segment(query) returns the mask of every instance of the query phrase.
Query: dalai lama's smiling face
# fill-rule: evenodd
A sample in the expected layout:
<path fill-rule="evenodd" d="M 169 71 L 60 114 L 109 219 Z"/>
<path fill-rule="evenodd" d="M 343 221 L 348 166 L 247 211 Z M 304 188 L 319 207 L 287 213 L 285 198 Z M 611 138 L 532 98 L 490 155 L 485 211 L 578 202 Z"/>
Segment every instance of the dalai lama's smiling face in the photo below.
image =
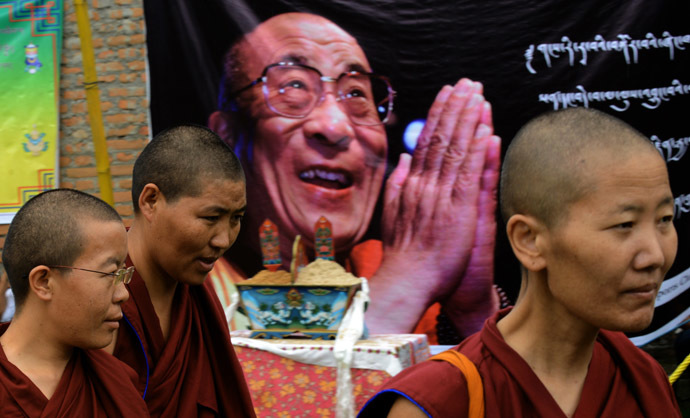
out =
<path fill-rule="evenodd" d="M 278 114 L 270 109 L 262 92 L 267 87 L 262 83 L 251 88 L 239 98 L 247 112 L 255 122 L 250 162 L 246 168 L 253 214 L 258 212 L 259 222 L 268 217 L 278 225 L 281 234 L 291 237 L 300 235 L 310 241 L 314 235 L 314 225 L 323 214 L 332 222 L 336 249 L 340 251 L 350 248 L 362 238 L 369 224 L 383 181 L 387 148 L 386 134 L 383 125 L 363 126 L 353 122 L 353 117 L 336 95 L 334 83 L 323 83 L 324 94 L 314 108 L 303 117 L 289 117 Z M 335 78 L 346 72 L 353 71 L 367 72 L 371 70 L 363 51 L 353 37 L 331 22 L 317 16 L 294 13 L 278 16 L 265 22 L 249 35 L 241 50 L 243 67 L 248 78 L 257 78 L 267 66 L 280 62 L 290 62 L 316 68 L 325 76 Z M 305 82 L 294 75 L 294 86 Z"/>
<path fill-rule="evenodd" d="M 50 269 L 56 273 L 53 297 L 51 304 L 51 319 L 54 323 L 57 336 L 65 345 L 88 349 L 98 349 L 110 344 L 122 318 L 121 304 L 128 300 L 129 294 L 123 282 L 115 284 L 113 275 L 79 270 L 86 269 L 106 273 L 113 273 L 123 267 L 127 254 L 127 234 L 122 222 L 106 222 L 87 219 L 80 222 L 83 253 L 70 265 L 76 269 Z"/>
<path fill-rule="evenodd" d="M 155 257 L 154 261 L 159 268 L 159 274 L 170 280 L 195 285 L 201 284 L 216 262 L 234 242 L 239 232 L 242 218 L 246 208 L 245 182 L 239 181 L 203 178 L 198 180 L 201 187 L 201 194 L 194 196 L 183 196 L 172 202 L 167 202 L 164 197 L 156 203 L 152 233 L 154 241 Z"/>

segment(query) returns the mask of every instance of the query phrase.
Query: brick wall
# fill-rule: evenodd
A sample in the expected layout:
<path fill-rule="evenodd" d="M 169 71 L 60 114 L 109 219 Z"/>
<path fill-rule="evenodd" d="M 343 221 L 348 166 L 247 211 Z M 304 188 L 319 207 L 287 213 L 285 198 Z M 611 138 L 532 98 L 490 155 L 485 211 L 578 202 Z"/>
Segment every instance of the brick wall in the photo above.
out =
<path fill-rule="evenodd" d="M 110 159 L 112 180 L 116 208 L 128 225 L 132 217 L 131 196 L 131 175 L 135 159 L 148 141 L 148 104 L 146 88 L 146 51 L 143 6 L 143 0 L 88 0 L 88 4 L 97 74 L 98 74 L 103 121 Z M 83 72 L 79 37 L 73 0 L 64 0 L 65 10 L 60 82 L 60 162 L 59 177 L 61 187 L 75 188 L 99 196 L 99 189 L 85 91 L 83 85 Z M 0 225 L 0 249 L 3 244 L 9 225 Z"/>

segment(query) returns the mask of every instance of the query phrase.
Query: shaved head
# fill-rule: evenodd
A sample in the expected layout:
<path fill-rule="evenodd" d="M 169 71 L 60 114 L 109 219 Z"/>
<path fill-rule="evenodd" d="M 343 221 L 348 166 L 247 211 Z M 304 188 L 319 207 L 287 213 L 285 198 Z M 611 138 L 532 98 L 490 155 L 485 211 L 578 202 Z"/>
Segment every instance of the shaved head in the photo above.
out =
<path fill-rule="evenodd" d="M 236 155 L 215 133 L 205 127 L 197 125 L 179 125 L 160 132 L 143 150 L 134 165 L 132 185 L 132 200 L 135 213 L 139 212 L 139 196 L 147 184 L 152 183 L 158 187 L 170 203 L 186 196 L 197 196 L 201 193 L 203 181 L 211 179 L 229 180 L 245 182 L 244 172 Z"/>
<path fill-rule="evenodd" d="M 528 122 L 518 133 L 511 143 L 505 157 L 501 173 L 500 198 L 501 212 L 505 221 L 515 214 L 531 215 L 551 227 L 566 217 L 569 205 L 583 197 L 595 185 L 595 169 L 630 157 L 633 153 L 648 152 L 659 153 L 646 137 L 625 122 L 597 110 L 582 108 L 571 108 L 542 115 Z"/>
<path fill-rule="evenodd" d="M 2 257 L 18 308 L 22 306 L 29 292 L 28 276 L 33 268 L 40 265 L 70 265 L 85 251 L 84 246 L 85 232 L 82 228 L 86 220 L 123 223 L 120 216 L 112 207 L 98 198 L 77 190 L 67 189 L 54 189 L 42 193 L 32 198 L 18 211 L 11 224 L 6 238 Z"/>

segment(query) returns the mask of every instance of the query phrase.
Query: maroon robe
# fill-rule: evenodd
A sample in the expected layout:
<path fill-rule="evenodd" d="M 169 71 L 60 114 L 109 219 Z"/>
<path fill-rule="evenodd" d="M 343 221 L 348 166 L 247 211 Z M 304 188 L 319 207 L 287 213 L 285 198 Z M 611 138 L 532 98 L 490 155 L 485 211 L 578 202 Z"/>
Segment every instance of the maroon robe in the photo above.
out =
<path fill-rule="evenodd" d="M 7 359 L 0 345 L 0 417 L 148 417 L 147 407 L 134 385 L 137 378 L 133 370 L 102 350 L 87 350 L 75 349 L 73 355 L 66 366 L 54 393 L 49 400 L 30 379 Z M 10 324 L 1 324 L 0 335 L 4 334 Z"/>
<path fill-rule="evenodd" d="M 602 330 L 598 335 L 579 404 L 573 418 L 598 417 L 602 418 L 627 417 L 669 418 L 681 416 L 678 405 L 664 370 L 651 356 L 634 346 L 624 334 Z M 460 351 L 476 364 L 482 379 L 485 393 L 486 417 L 566 417 L 563 412 L 530 367 L 503 339 L 496 326 L 496 321 L 510 310 L 505 309 L 488 319 L 480 332 L 470 337 L 454 349 Z M 425 361 L 405 370 L 386 383 L 383 390 L 368 402 L 360 413 L 359 417 L 376 417 L 385 416 L 395 400 L 401 395 L 416 403 L 431 417 L 467 417 L 468 401 L 466 380 L 456 367 L 444 361 Z"/>
<path fill-rule="evenodd" d="M 197 287 L 179 283 L 173 301 L 170 334 L 166 342 L 144 281 L 136 272 L 128 286 L 131 298 L 121 306 L 125 317 L 121 322 L 114 355 L 134 368 L 139 374 L 139 388 L 153 417 L 193 417 L 197 416 L 248 417 L 255 416 L 245 378 L 231 343 L 226 320 L 217 296 L 209 279 Z M 131 265 L 129 258 L 126 265 Z"/>

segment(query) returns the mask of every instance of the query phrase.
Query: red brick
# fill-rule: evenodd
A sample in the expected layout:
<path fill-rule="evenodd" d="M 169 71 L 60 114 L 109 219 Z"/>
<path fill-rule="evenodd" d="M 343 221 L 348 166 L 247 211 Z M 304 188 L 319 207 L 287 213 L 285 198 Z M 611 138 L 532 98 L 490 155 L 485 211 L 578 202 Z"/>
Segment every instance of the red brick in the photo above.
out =
<path fill-rule="evenodd" d="M 132 180 L 130 179 L 124 179 L 126 180 L 121 180 L 118 185 L 120 188 L 125 189 L 131 189 L 132 185 Z"/>
<path fill-rule="evenodd" d="M 123 128 L 115 128 L 107 129 L 107 137 L 123 137 L 128 135 L 134 131 L 134 126 L 130 125 L 130 126 Z"/>
<path fill-rule="evenodd" d="M 132 58 L 140 56 L 140 48 L 124 48 L 117 50 L 119 59 Z"/>
<path fill-rule="evenodd" d="M 141 103 L 141 107 L 144 108 L 148 108 L 149 106 L 149 100 L 147 99 L 142 99 Z"/>
<path fill-rule="evenodd" d="M 68 188 L 73 189 L 74 187 L 74 183 L 70 182 L 66 182 L 62 181 L 61 183 L 60 181 L 60 187 L 63 188 Z"/>
<path fill-rule="evenodd" d="M 64 75 L 67 74 L 77 74 L 82 72 L 83 71 L 82 67 L 62 67 L 61 69 L 61 73 Z"/>
<path fill-rule="evenodd" d="M 92 165 L 94 164 L 93 157 L 92 157 L 88 155 L 79 155 L 74 158 L 74 163 L 78 166 L 85 166 Z"/>
<path fill-rule="evenodd" d="M 88 190 L 93 189 L 95 188 L 95 184 L 94 180 L 77 180 L 75 184 L 76 188 L 80 190 Z"/>
<path fill-rule="evenodd" d="M 99 48 L 103 47 L 104 43 L 102 38 L 92 38 L 92 46 L 95 48 Z"/>
<path fill-rule="evenodd" d="M 131 165 L 115 165 L 111 166 L 111 171 L 112 175 L 117 176 L 131 176 L 132 174 L 133 169 L 133 165 L 129 164 Z"/>
<path fill-rule="evenodd" d="M 104 75 L 99 75 L 99 81 L 101 81 L 103 83 L 108 83 L 113 82 L 116 80 L 117 76 L 113 74 L 108 74 Z"/>
<path fill-rule="evenodd" d="M 144 87 L 140 87 L 138 88 L 134 88 L 130 89 L 131 91 L 131 95 L 139 97 L 146 96 L 146 88 Z"/>
<path fill-rule="evenodd" d="M 141 60 L 137 60 L 139 61 L 133 61 L 128 63 L 127 66 L 130 70 L 135 71 L 141 71 L 145 70 L 146 66 L 145 61 Z"/>
<path fill-rule="evenodd" d="M 85 102 L 80 102 L 72 104 L 71 109 L 72 113 L 78 113 L 76 114 L 88 112 L 87 111 L 87 103 Z"/>
<path fill-rule="evenodd" d="M 61 121 L 62 124 L 68 127 L 70 127 L 83 123 L 85 121 L 83 116 L 74 116 L 69 118 L 63 119 Z"/>
<path fill-rule="evenodd" d="M 132 4 L 132 0 L 115 0 L 115 4 L 120 5 L 128 5 Z"/>
<path fill-rule="evenodd" d="M 117 160 L 121 162 L 127 162 L 132 160 L 136 158 L 136 155 L 132 154 L 124 153 L 120 152 L 122 153 L 117 153 L 116 156 Z"/>
<path fill-rule="evenodd" d="M 118 61 L 113 62 L 101 63 L 96 64 L 96 69 L 98 73 L 105 72 L 119 72 L 124 70 L 125 69 L 123 65 L 123 64 Z"/>
<path fill-rule="evenodd" d="M 106 59 L 115 55 L 115 52 L 111 50 L 105 50 L 97 54 L 97 58 L 100 59 Z"/>
<path fill-rule="evenodd" d="M 116 35 L 118 36 L 113 36 L 108 38 L 107 43 L 108 45 L 113 46 L 118 46 L 125 45 L 129 43 L 129 37 L 125 35 Z"/>
<path fill-rule="evenodd" d="M 140 74 L 136 73 L 124 73 L 124 72 L 119 75 L 119 81 L 122 83 L 128 83 L 136 81 Z"/>
<path fill-rule="evenodd" d="M 136 31 L 137 29 L 137 25 L 136 23 L 129 20 L 124 20 L 121 25 L 117 28 L 118 31 L 126 33 L 131 33 Z M 131 43 L 132 39 L 130 36 L 130 41 Z"/>
<path fill-rule="evenodd" d="M 4 224 L 0 225 L 0 234 L 6 235 L 9 229 L 9 224 Z"/>
<path fill-rule="evenodd" d="M 123 12 L 121 9 L 117 9 L 115 10 L 111 10 L 109 13 L 109 17 L 112 19 L 121 19 L 123 16 Z"/>
<path fill-rule="evenodd" d="M 116 205 L 115 207 L 118 213 L 123 217 L 128 216 L 132 216 L 133 214 L 133 209 L 130 203 L 129 205 Z M 131 225 L 131 221 L 129 221 L 129 225 L 128 224 L 127 220 L 124 220 L 125 226 L 132 226 Z M 129 201 L 131 201 L 131 195 L 130 193 Z"/>
<path fill-rule="evenodd" d="M 114 106 L 112 102 L 108 102 L 104 101 L 102 102 L 101 103 L 101 108 L 102 112 L 105 112 L 109 110 Z"/>
<path fill-rule="evenodd" d="M 133 118 L 132 115 L 128 114 L 121 113 L 121 114 L 110 115 L 106 115 L 104 120 L 108 123 L 118 123 L 131 122 Z"/>
<path fill-rule="evenodd" d="M 123 110 L 134 109 L 136 108 L 136 104 L 135 100 L 120 100 L 118 103 L 118 107 Z"/>
<path fill-rule="evenodd" d="M 63 97 L 66 99 L 71 100 L 80 99 L 84 99 L 86 95 L 84 90 L 80 89 L 81 90 L 64 90 Z"/>
<path fill-rule="evenodd" d="M 133 217 L 133 210 L 130 205 L 130 207 L 125 211 L 124 209 L 122 210 L 118 210 L 118 212 L 123 219 L 123 223 L 126 228 L 130 228 L 133 222 L 132 215 Z"/>
<path fill-rule="evenodd" d="M 149 141 L 142 139 L 134 140 L 114 139 L 107 141 L 108 148 L 114 150 L 139 150 L 144 148 Z M 134 128 L 132 125 L 130 128 Z"/>
<path fill-rule="evenodd" d="M 115 192 L 113 193 L 114 199 L 114 201 L 118 203 L 127 202 L 131 202 L 131 192 L 125 191 L 118 191 L 120 192 Z"/>
<path fill-rule="evenodd" d="M 59 160 L 59 164 L 61 167 L 65 167 L 71 164 L 71 158 L 65 156 L 61 156 Z"/>
<path fill-rule="evenodd" d="M 90 20 L 97 21 L 101 20 L 100 19 L 100 15 L 97 11 L 91 10 L 89 10 L 90 14 Z"/>
<path fill-rule="evenodd" d="M 62 102 L 59 106 L 59 111 L 62 115 L 62 113 L 67 113 L 68 109 L 68 105 L 63 103 Z"/>
<path fill-rule="evenodd" d="M 144 126 L 139 129 L 139 134 L 148 137 L 149 135 L 149 131 L 148 126 Z"/>
<path fill-rule="evenodd" d="M 97 171 L 96 167 L 82 167 L 78 168 L 67 168 L 65 171 L 66 176 L 72 178 L 80 178 L 93 177 L 97 176 Z"/>
<path fill-rule="evenodd" d="M 111 97 L 129 96 L 130 94 L 129 90 L 125 88 L 112 88 L 108 89 L 108 95 Z"/>
<path fill-rule="evenodd" d="M 68 22 L 76 22 L 76 14 L 74 13 L 70 13 L 65 15 L 65 21 Z"/>
<path fill-rule="evenodd" d="M 146 40 L 145 35 L 143 34 L 135 34 L 130 37 L 130 44 L 133 45 L 141 44 L 145 44 Z"/>
<path fill-rule="evenodd" d="M 137 7 L 135 7 L 131 9 L 132 17 L 142 17 L 144 13 L 144 12 L 143 8 Z"/>

